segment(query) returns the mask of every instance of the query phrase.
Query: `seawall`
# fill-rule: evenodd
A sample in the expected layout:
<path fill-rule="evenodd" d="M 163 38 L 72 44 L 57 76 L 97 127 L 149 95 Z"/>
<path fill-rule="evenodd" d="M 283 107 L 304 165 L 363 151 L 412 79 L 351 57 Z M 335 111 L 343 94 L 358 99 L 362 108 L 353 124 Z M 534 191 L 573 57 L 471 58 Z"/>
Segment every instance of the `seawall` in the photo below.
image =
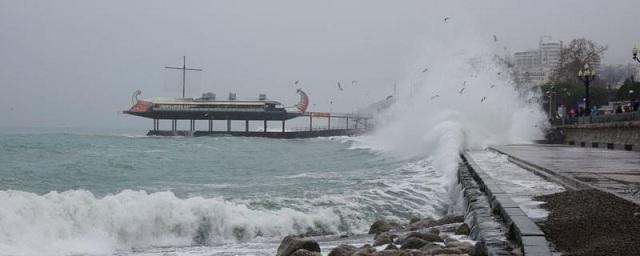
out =
<path fill-rule="evenodd" d="M 622 122 L 596 123 L 562 125 L 555 127 L 562 132 L 564 136 L 563 141 L 564 144 L 575 145 L 585 147 L 606 148 L 610 149 L 627 150 L 640 151 L 640 121 L 626 121 Z"/>
<path fill-rule="evenodd" d="M 552 256 L 550 246 L 542 231 L 507 194 L 498 187 L 495 181 L 480 168 L 465 152 L 461 155 L 462 163 L 458 170 L 458 180 L 463 190 L 464 200 L 466 208 L 465 221 L 472 229 L 471 238 L 481 243 L 485 255 L 521 255 Z"/>

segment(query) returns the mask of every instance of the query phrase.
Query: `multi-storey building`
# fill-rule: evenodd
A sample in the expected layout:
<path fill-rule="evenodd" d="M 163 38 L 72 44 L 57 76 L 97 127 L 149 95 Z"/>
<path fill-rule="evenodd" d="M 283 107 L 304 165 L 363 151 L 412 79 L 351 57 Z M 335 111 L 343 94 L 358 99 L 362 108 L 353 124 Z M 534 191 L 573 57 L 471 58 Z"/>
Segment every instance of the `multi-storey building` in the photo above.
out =
<path fill-rule="evenodd" d="M 542 84 L 548 81 L 553 70 L 559 65 L 562 46 L 562 41 L 552 41 L 550 37 L 546 36 L 541 38 L 538 49 L 519 52 L 514 53 L 514 55 L 517 80 L 524 85 L 533 86 Z"/>

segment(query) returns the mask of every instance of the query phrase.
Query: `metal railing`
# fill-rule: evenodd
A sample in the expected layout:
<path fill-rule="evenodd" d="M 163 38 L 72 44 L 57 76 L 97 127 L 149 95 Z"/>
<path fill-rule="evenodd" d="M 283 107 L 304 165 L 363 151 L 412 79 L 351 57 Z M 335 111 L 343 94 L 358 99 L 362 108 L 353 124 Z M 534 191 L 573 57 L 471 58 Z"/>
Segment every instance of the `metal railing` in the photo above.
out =
<path fill-rule="evenodd" d="M 577 124 L 600 123 L 621 122 L 640 121 L 640 111 L 634 111 L 632 112 L 628 112 L 611 114 L 601 115 L 583 116 L 570 118 L 560 119 L 559 118 L 551 120 L 552 125 Z"/>

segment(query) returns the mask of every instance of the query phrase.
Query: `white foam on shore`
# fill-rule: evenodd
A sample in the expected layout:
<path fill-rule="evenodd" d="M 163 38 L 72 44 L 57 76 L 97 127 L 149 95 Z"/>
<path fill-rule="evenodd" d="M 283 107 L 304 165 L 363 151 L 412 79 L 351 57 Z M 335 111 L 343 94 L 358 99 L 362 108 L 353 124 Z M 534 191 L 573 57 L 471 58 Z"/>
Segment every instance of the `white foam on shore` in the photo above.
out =
<path fill-rule="evenodd" d="M 172 192 L 162 192 L 149 194 L 143 191 L 127 191 L 97 199 L 91 192 L 76 190 L 59 193 L 53 192 L 42 195 L 18 191 L 0 191 L 0 228 L 0 255 L 38 255 L 109 254 L 119 250 L 129 250 L 133 248 L 166 247 L 179 247 L 192 245 L 199 239 L 209 243 L 225 243 L 252 239 L 259 235 L 266 237 L 278 237 L 294 233 L 303 233 L 309 229 L 322 229 L 328 232 L 338 232 L 340 217 L 330 209 L 316 208 L 313 212 L 305 213 L 287 208 L 275 210 L 252 210 L 244 205 L 232 203 L 218 198 L 205 198 L 197 197 L 185 199 L 177 198 Z"/>
<path fill-rule="evenodd" d="M 443 178 L 433 167 L 431 158 L 415 161 L 409 161 L 394 169 L 366 169 L 361 180 L 343 180 L 356 188 L 348 193 L 327 190 L 325 195 L 314 197 L 285 197 L 281 196 L 227 200 L 220 198 L 191 197 L 186 199 L 177 197 L 171 192 L 148 193 L 143 191 L 126 190 L 116 194 L 98 198 L 90 192 L 82 190 L 49 193 L 42 195 L 19 191 L 0 191 L 0 255 L 78 255 L 128 254 L 135 252 L 143 252 L 152 255 L 158 250 L 181 251 L 188 256 L 202 249 L 206 252 L 236 250 L 251 255 L 251 245 L 265 243 L 266 249 L 257 245 L 255 255 L 270 249 L 269 244 L 289 234 L 300 234 L 311 230 L 337 234 L 352 233 L 366 233 L 369 225 L 378 217 L 403 222 L 414 216 L 427 216 L 438 217 L 446 213 L 447 193 L 439 184 Z M 281 178 L 285 179 L 331 179 L 342 180 L 338 174 L 330 174 L 317 176 L 303 173 Z M 197 247 L 203 242 L 213 246 Z M 357 189 L 361 186 L 370 189 Z"/>

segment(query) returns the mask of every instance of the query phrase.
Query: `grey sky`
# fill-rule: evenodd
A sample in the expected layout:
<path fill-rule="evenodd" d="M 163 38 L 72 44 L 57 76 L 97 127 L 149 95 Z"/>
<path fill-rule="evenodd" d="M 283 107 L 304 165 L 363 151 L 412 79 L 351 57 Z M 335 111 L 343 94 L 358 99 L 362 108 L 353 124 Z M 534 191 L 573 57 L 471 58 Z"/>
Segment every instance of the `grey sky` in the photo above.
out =
<path fill-rule="evenodd" d="M 394 81 L 402 79 L 413 55 L 424 46 L 425 39 L 452 28 L 442 27 L 443 17 L 451 17 L 450 22 L 466 28 L 458 33 L 486 34 L 488 42 L 496 33 L 501 44 L 513 51 L 535 48 L 541 35 L 547 35 L 566 41 L 578 37 L 586 37 L 609 46 L 604 63 L 630 64 L 630 52 L 634 45 L 640 45 L 639 19 L 633 13 L 640 8 L 640 0 L 598 1 L 358 1 L 112 1 L 26 1 L 0 0 L 0 126 L 95 127 L 149 127 L 149 121 L 116 113 L 129 107 L 131 92 L 141 88 L 144 97 L 179 96 L 179 72 L 163 70 L 165 65 L 181 65 L 181 56 L 186 55 L 188 64 L 205 71 L 188 75 L 188 94 L 197 97 L 201 92 L 212 91 L 225 98 L 228 92 L 237 92 L 240 98 L 256 98 L 258 93 L 267 93 L 270 98 L 293 104 L 297 100 L 291 82 L 299 80 L 318 110 L 329 110 L 328 102 L 334 100 L 333 111 L 351 111 L 356 107 L 391 94 Z M 344 92 L 337 91 L 337 80 L 347 85 Z M 357 80 L 359 85 L 351 86 L 351 80 Z"/>

